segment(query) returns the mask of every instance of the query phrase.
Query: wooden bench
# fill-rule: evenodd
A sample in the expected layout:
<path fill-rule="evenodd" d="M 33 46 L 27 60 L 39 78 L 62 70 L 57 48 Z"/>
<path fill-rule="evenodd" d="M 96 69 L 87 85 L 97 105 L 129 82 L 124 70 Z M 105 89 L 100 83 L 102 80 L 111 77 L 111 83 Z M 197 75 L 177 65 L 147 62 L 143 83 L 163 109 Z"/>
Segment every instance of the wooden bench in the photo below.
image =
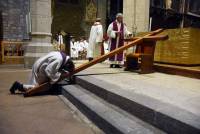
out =
<path fill-rule="evenodd" d="M 156 43 L 157 40 L 159 40 L 159 36 L 154 36 L 154 38 L 149 37 L 145 40 L 142 42 L 136 45 L 136 49 L 134 53 L 130 53 L 126 55 L 125 70 L 125 71 L 134 70 L 139 70 L 139 73 L 144 74 L 151 73 L 155 71 L 153 69 L 154 55 Z M 130 39 L 126 40 L 124 42 L 132 40 Z"/>

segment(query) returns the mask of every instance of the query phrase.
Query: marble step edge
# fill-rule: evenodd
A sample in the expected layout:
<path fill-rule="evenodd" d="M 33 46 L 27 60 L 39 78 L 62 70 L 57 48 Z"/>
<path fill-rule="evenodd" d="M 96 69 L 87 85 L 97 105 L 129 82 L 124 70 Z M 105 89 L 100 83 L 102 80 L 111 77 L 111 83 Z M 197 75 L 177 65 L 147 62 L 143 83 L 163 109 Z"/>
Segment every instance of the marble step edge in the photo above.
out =
<path fill-rule="evenodd" d="M 100 128 L 106 133 L 119 134 L 129 134 L 142 133 L 149 134 L 160 133 L 158 134 L 165 133 L 158 129 L 129 114 L 122 110 L 121 110 L 115 106 L 110 106 L 113 104 L 110 104 L 103 100 L 97 96 L 96 97 L 93 93 L 89 92 L 78 85 L 67 85 L 62 87 L 62 92 L 63 96 L 64 96 L 76 106 L 78 107 L 81 112 L 82 112 L 90 119 Z"/>
<path fill-rule="evenodd" d="M 117 106 L 135 116 L 143 120 L 168 133 L 172 133 L 177 134 L 181 133 L 184 134 L 192 133 L 193 134 L 200 133 L 200 117 L 190 112 L 173 105 L 166 103 L 162 102 L 151 97 L 135 93 L 123 92 L 121 92 L 118 86 L 117 86 L 95 78 L 90 76 L 75 76 L 75 79 L 76 83 L 105 100 L 112 104 Z"/>

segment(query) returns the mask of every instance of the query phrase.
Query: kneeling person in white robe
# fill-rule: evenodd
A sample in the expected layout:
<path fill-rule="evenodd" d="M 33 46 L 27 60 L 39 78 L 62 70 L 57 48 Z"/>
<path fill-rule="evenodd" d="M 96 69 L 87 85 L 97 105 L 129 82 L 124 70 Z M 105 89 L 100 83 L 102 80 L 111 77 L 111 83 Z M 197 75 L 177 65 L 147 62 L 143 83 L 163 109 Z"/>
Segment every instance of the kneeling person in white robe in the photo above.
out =
<path fill-rule="evenodd" d="M 57 51 L 53 51 L 44 56 L 39 58 L 34 64 L 32 68 L 32 72 L 30 80 L 28 85 L 22 84 L 16 81 L 15 81 L 10 89 L 10 93 L 13 94 L 14 94 L 16 90 L 18 90 L 24 92 L 25 92 L 30 89 L 42 84 L 46 82 L 50 82 L 50 84 L 54 84 L 62 78 L 64 78 L 68 76 L 68 74 L 74 71 L 74 64 L 70 57 L 65 54 L 65 53 Z"/>

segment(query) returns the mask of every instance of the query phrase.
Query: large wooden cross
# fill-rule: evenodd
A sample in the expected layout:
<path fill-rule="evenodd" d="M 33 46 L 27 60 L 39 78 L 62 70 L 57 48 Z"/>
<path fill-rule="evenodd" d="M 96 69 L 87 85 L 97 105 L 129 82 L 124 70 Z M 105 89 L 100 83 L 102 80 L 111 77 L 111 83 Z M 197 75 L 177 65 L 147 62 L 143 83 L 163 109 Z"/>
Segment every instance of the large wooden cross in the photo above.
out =
<path fill-rule="evenodd" d="M 155 35 L 160 33 L 164 30 L 160 29 L 158 29 L 158 30 L 151 32 L 148 34 L 142 37 L 134 37 L 132 40 L 132 41 L 125 45 L 110 52 L 95 59 L 91 61 L 81 65 L 76 68 L 74 72 L 68 75 L 69 76 L 71 76 L 85 69 L 105 60 L 110 57 L 114 56 L 114 55 L 123 51 L 135 45 L 142 43 L 144 41 L 153 41 L 164 40 L 168 39 L 168 36 L 166 35 Z M 48 82 L 44 83 L 31 89 L 26 92 L 25 92 L 24 96 L 30 96 L 40 92 L 48 90 L 51 86 L 52 85 Z"/>

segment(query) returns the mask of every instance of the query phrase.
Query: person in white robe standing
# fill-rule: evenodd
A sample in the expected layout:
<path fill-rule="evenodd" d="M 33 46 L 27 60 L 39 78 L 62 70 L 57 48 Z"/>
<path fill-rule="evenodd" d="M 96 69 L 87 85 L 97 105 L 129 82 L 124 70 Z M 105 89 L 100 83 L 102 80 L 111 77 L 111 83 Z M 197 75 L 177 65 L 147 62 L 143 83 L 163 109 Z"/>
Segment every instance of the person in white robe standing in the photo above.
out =
<path fill-rule="evenodd" d="M 58 34 L 58 50 L 61 50 L 63 43 L 63 36 L 61 32 L 61 30 Z"/>
<path fill-rule="evenodd" d="M 87 51 L 89 44 L 87 40 L 84 40 L 84 47 Z"/>
<path fill-rule="evenodd" d="M 100 21 L 101 21 L 101 18 L 97 18 L 93 25 L 92 26 L 90 32 L 89 40 L 89 44 L 87 52 L 87 57 L 89 60 L 90 61 L 94 59 L 92 58 L 95 58 L 101 55 L 101 47 L 103 40 L 103 29 L 102 25 Z"/>
<path fill-rule="evenodd" d="M 75 40 L 73 37 L 70 42 L 70 47 L 71 49 L 70 54 L 72 59 L 77 59 L 78 58 L 78 54 Z"/>
<path fill-rule="evenodd" d="M 80 38 L 79 47 L 80 45 L 79 55 L 80 53 L 80 58 L 82 61 L 85 57 L 84 54 L 85 56 L 84 52 L 85 54 L 85 48 L 84 50 L 85 46 L 83 38 Z"/>
<path fill-rule="evenodd" d="M 78 59 L 79 55 L 79 42 L 76 40 L 74 43 L 74 48 L 75 52 L 74 50 L 74 55 L 75 59 Z"/>
<path fill-rule="evenodd" d="M 60 80 L 60 79 L 65 77 L 69 75 L 68 74 L 74 71 L 74 64 L 70 57 L 65 54 L 64 52 L 54 51 L 53 51 L 44 56 L 39 58 L 34 64 L 32 68 L 31 79 L 30 77 L 29 84 L 22 84 L 17 81 L 14 82 L 10 89 L 10 93 L 13 94 L 14 94 L 16 90 L 18 90 L 24 92 L 27 90 L 28 90 L 42 84 L 46 82 L 50 82 L 50 84 L 54 84 Z"/>

